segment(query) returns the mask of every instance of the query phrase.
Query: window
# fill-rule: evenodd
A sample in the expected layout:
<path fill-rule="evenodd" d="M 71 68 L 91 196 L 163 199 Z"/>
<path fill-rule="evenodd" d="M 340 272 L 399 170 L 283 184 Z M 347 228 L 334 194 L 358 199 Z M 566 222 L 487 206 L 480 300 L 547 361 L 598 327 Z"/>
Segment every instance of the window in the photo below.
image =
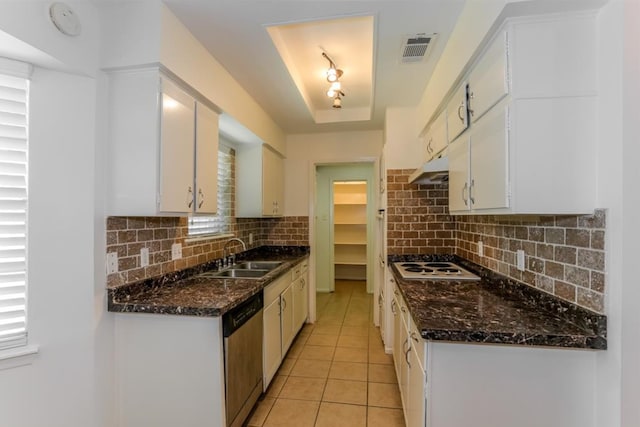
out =
<path fill-rule="evenodd" d="M 207 235 L 225 234 L 231 232 L 232 202 L 232 197 L 234 189 L 233 178 L 233 167 L 235 155 L 234 150 L 220 144 L 218 156 L 218 184 L 217 207 L 217 214 L 212 216 L 193 216 L 189 218 L 188 225 L 188 236 L 195 237 Z"/>
<path fill-rule="evenodd" d="M 27 159 L 28 137 L 28 101 L 30 65 L 24 64 L 0 58 L 0 349 L 25 345 L 27 338 L 26 306 L 27 300 L 27 237 Z"/>

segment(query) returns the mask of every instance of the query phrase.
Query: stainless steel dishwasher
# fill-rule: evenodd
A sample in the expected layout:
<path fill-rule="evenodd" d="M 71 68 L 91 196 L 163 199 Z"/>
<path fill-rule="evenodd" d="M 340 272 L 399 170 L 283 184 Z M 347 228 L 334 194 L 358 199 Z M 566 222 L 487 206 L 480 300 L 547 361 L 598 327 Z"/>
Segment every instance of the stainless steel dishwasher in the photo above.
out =
<path fill-rule="evenodd" d="M 261 292 L 223 315 L 223 328 L 225 359 L 225 381 L 226 413 L 227 427 L 241 427 L 261 393 L 263 372 L 262 362 L 263 326 L 263 294 Z"/>

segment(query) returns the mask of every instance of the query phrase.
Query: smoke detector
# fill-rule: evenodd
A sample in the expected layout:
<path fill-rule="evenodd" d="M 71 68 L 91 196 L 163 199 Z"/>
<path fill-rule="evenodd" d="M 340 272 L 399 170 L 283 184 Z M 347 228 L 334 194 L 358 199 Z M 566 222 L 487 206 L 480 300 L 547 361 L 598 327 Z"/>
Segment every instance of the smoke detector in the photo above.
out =
<path fill-rule="evenodd" d="M 428 55 L 438 33 L 426 34 L 428 33 L 418 33 L 405 36 L 401 49 L 401 63 L 413 63 L 422 62 Z"/>

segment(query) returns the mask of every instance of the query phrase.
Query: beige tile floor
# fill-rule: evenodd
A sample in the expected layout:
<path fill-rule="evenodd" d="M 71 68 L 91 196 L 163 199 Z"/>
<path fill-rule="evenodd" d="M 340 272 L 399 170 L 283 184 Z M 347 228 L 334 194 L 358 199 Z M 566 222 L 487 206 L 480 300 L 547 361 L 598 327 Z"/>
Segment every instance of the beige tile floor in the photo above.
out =
<path fill-rule="evenodd" d="M 248 426 L 309 427 L 386 427 L 405 426 L 399 391 L 394 371 L 392 357 L 384 352 L 378 329 L 372 325 L 372 296 L 366 293 L 365 282 L 353 281 L 336 281 L 335 293 L 317 293 L 317 322 L 313 325 L 305 325 L 297 337 L 267 391 L 258 402 L 247 423 Z"/>

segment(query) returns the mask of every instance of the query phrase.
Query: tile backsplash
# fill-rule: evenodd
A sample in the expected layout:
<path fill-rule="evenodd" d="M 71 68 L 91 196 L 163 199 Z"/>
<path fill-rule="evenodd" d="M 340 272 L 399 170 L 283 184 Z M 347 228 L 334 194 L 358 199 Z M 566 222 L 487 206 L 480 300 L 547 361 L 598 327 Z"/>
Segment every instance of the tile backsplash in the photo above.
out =
<path fill-rule="evenodd" d="M 223 256 L 223 246 L 231 236 L 193 239 L 188 239 L 187 218 L 161 217 L 107 217 L 107 253 L 116 252 L 118 256 L 118 273 L 107 275 L 107 287 L 114 287 L 141 280 L 158 276 L 200 264 Z M 274 218 L 236 219 L 232 221 L 230 233 L 242 239 L 247 245 L 247 249 L 265 245 L 309 246 L 308 230 L 309 224 L 308 217 L 280 217 Z M 173 243 L 182 243 L 182 259 L 171 261 L 171 247 Z M 140 250 L 143 246 L 149 248 L 149 265 L 143 268 L 140 263 Z M 228 247 L 235 252 L 242 251 L 240 243 L 234 243 Z M 253 243 L 249 245 L 249 234 L 253 234 Z"/>
<path fill-rule="evenodd" d="M 455 224 L 452 217 L 448 213 L 448 184 L 430 185 L 417 185 L 408 183 L 408 177 L 414 170 L 387 170 L 387 253 L 392 254 L 449 254 L 453 252 L 456 246 L 455 235 Z"/>
<path fill-rule="evenodd" d="M 428 185 L 408 184 L 408 177 L 412 170 L 388 170 L 388 254 L 417 253 L 421 254 L 444 253 L 453 253 L 513 279 L 599 313 L 603 313 L 606 272 L 605 257 L 605 241 L 606 211 L 598 210 L 592 215 L 552 216 L 448 215 L 448 189 L 446 184 L 432 184 Z M 516 267 L 516 252 L 519 248 L 525 251 L 525 271 L 519 271 Z M 415 234 L 403 234 L 416 227 L 421 227 L 426 240 L 412 238 Z M 483 241 L 483 257 L 478 255 L 478 241 Z M 446 237 L 438 240 L 438 229 Z M 436 234 L 426 234 L 427 229 Z M 447 238 L 449 230 L 453 237 Z"/>

